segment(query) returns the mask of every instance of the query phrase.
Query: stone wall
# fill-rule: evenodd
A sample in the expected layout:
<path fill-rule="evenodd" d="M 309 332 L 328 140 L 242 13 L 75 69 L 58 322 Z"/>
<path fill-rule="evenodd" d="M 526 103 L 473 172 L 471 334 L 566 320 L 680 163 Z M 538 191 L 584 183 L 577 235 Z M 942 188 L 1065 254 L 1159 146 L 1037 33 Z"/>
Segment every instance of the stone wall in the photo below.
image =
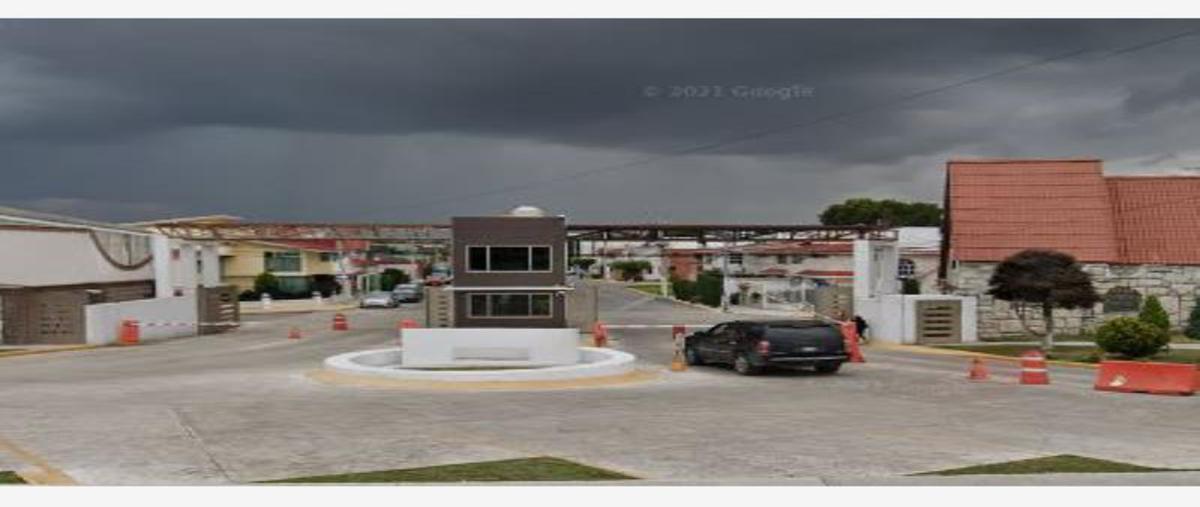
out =
<path fill-rule="evenodd" d="M 1107 319 L 1119 316 L 1136 316 L 1137 311 L 1121 312 L 1104 312 L 1103 298 L 1112 288 L 1125 287 L 1132 289 L 1142 296 L 1157 296 L 1170 317 L 1173 328 L 1179 329 L 1186 326 L 1186 321 L 1200 291 L 1200 266 L 1128 265 L 1088 264 L 1083 267 L 1090 275 L 1102 302 L 1089 310 L 1055 310 L 1055 325 L 1057 333 L 1074 334 L 1091 330 Z M 988 281 L 997 263 L 964 263 L 949 271 L 948 281 L 958 295 L 973 295 L 978 297 L 978 331 L 981 338 L 994 338 L 1025 334 L 1017 316 L 1011 305 L 986 294 Z M 1028 309 L 1026 313 L 1031 327 L 1038 330 L 1042 328 L 1039 309 Z"/>

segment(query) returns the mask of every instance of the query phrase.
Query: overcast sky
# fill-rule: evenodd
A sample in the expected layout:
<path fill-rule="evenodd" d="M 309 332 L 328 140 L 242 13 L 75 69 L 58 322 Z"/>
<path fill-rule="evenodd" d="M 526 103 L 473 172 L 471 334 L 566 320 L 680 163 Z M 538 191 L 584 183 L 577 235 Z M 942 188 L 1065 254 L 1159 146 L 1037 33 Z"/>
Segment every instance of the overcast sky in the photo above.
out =
<path fill-rule="evenodd" d="M 488 214 L 529 202 L 582 221 L 774 222 L 811 223 L 826 205 L 854 196 L 940 200 L 944 162 L 953 157 L 1098 157 L 1112 173 L 1188 171 L 1200 166 L 1200 35 L 1146 47 L 1146 43 L 1200 28 L 1199 21 L 384 21 L 0 21 L 0 204 L 119 221 L 221 213 L 262 220 L 440 222 L 453 215 Z M 976 78 L 1077 51 L 1082 53 L 982 79 Z"/>

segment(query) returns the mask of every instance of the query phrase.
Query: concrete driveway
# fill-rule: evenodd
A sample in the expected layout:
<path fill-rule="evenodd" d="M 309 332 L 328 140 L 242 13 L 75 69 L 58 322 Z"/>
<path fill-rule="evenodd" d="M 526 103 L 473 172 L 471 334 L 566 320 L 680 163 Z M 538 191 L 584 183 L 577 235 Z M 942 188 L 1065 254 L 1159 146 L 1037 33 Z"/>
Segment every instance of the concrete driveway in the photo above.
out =
<path fill-rule="evenodd" d="M 53 468 L 82 484 L 224 484 L 320 474 L 400 468 L 539 455 L 563 457 L 653 480 L 700 482 L 890 483 L 909 473 L 1065 453 L 1164 467 L 1200 468 L 1200 398 L 1113 394 L 1091 391 L 1091 370 L 1051 367 L 1052 386 L 1019 386 L 1011 364 L 992 364 L 994 382 L 967 383 L 965 359 L 868 348 L 868 364 L 849 365 L 834 377 L 796 372 L 744 378 L 720 368 L 695 368 L 683 373 L 663 372 L 658 380 L 636 385 L 586 389 L 472 392 L 373 389 L 322 384 L 307 377 L 330 354 L 389 345 L 399 319 L 421 316 L 415 307 L 396 310 L 350 311 L 351 332 L 330 332 L 329 313 L 254 317 L 237 332 L 127 348 L 112 348 L 0 359 L 0 465 Z M 653 298 L 607 284 L 601 290 L 603 320 L 613 323 L 713 324 L 731 316 Z M 670 330 L 614 330 L 614 346 L 638 354 L 645 368 L 663 370 L 670 357 Z M 302 340 L 285 339 L 292 325 L 305 330 Z"/>

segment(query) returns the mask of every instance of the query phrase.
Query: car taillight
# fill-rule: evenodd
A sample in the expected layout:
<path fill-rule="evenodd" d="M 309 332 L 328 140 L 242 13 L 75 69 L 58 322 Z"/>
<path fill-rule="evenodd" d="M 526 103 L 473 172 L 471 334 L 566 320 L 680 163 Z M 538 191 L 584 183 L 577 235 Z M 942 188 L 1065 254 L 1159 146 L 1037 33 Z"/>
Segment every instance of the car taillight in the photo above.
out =
<path fill-rule="evenodd" d="M 770 342 L 765 340 L 758 342 L 756 348 L 757 352 L 761 355 L 765 355 L 770 353 Z"/>

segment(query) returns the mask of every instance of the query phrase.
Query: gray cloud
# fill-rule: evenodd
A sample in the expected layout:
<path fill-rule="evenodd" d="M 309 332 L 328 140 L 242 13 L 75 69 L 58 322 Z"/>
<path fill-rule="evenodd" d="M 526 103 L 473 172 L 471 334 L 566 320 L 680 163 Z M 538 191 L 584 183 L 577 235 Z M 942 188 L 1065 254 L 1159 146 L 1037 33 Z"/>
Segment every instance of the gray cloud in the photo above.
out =
<path fill-rule="evenodd" d="M 0 202 L 111 219 L 154 218 L 162 214 L 229 213 L 265 219 L 396 220 L 440 219 L 452 214 L 490 212 L 516 202 L 537 202 L 583 220 L 812 221 L 822 206 L 850 195 L 938 198 L 944 159 L 953 156 L 1098 156 L 1122 172 L 1196 165 L 1200 153 L 1189 135 L 1197 118 L 1194 60 L 1200 36 L 1121 56 L 1105 52 L 1200 26 L 1190 21 L 639 21 L 621 20 L 529 21 L 253 21 L 0 21 L 0 150 L 4 155 Z M 802 124 L 833 116 L 838 118 L 688 156 L 575 178 L 588 169 L 612 166 L 762 129 Z M 914 93 L 1079 48 L 1092 53 L 897 105 L 870 108 Z M 811 87 L 812 97 L 783 101 L 734 97 L 735 87 L 783 89 L 795 85 Z M 722 86 L 724 98 L 670 98 L 673 86 Z"/>

